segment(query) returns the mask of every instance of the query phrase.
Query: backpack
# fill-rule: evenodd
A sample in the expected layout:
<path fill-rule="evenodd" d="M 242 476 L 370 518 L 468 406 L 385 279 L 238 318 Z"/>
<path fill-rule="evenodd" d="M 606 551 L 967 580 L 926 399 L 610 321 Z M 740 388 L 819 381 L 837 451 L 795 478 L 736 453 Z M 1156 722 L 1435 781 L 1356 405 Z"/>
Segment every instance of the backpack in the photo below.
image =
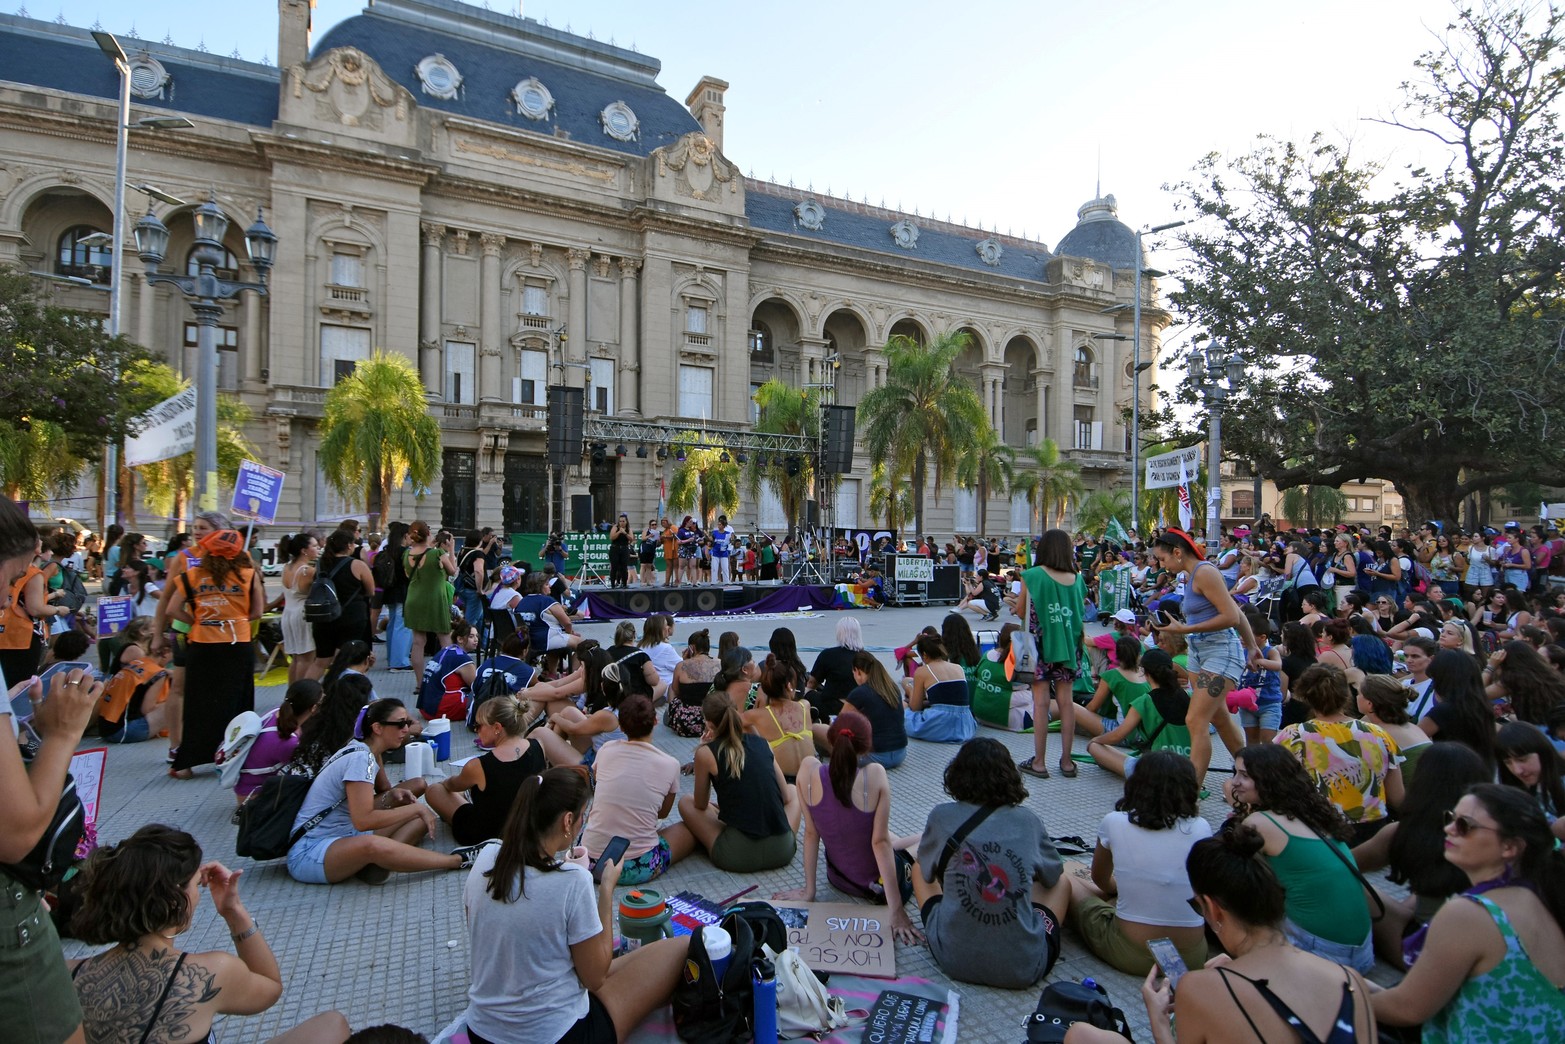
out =
<path fill-rule="evenodd" d="M 753 1011 L 752 961 L 759 953 L 749 917 L 742 910 L 727 914 L 720 923 L 732 941 L 731 957 L 720 982 L 716 977 L 700 931 L 691 933 L 688 953 L 681 976 L 674 989 L 671 1002 L 674 1025 L 681 1040 L 698 1044 L 730 1044 L 751 1039 L 751 1022 Z"/>
<path fill-rule="evenodd" d="M 458 591 L 476 590 L 476 561 L 484 555 L 477 547 L 466 551 L 459 562 L 455 585 Z"/>
<path fill-rule="evenodd" d="M 236 785 L 242 772 L 242 768 L 250 750 L 258 737 L 265 731 L 276 731 L 275 726 L 269 730 L 265 728 L 261 717 L 253 711 L 244 711 L 232 719 L 225 730 L 224 737 L 215 755 L 215 763 L 220 769 L 219 781 L 221 786 L 230 789 Z"/>
<path fill-rule="evenodd" d="M 1127 1040 L 1132 1040 L 1124 1012 L 1112 1005 L 1104 988 L 1089 978 L 1081 982 L 1064 981 L 1046 984 L 1042 992 L 1036 1010 L 1026 1024 L 1026 1040 L 1031 1044 L 1062 1044 L 1070 1026 L 1079 1022 L 1101 1029 L 1116 1031 Z"/>
<path fill-rule="evenodd" d="M 85 606 L 88 594 L 79 572 L 66 563 L 61 565 L 62 586 L 57 594 L 59 602 L 75 613 L 79 611 Z"/>
<path fill-rule="evenodd" d="M 1410 575 L 1404 576 L 1404 587 L 1409 590 L 1421 593 L 1426 591 L 1433 578 L 1426 564 L 1419 560 L 1414 556 L 1402 556 L 1412 563 Z"/>
<path fill-rule="evenodd" d="M 343 604 L 340 600 L 334 582 L 335 578 L 342 569 L 350 565 L 352 560 L 346 557 L 339 560 L 328 573 L 317 572 L 312 582 L 304 604 L 303 613 L 304 619 L 310 623 L 331 623 L 340 618 L 343 611 Z"/>
<path fill-rule="evenodd" d="M 394 585 L 396 571 L 395 566 L 396 550 L 389 547 L 376 554 L 371 565 L 371 571 L 377 588 L 384 592 Z"/>

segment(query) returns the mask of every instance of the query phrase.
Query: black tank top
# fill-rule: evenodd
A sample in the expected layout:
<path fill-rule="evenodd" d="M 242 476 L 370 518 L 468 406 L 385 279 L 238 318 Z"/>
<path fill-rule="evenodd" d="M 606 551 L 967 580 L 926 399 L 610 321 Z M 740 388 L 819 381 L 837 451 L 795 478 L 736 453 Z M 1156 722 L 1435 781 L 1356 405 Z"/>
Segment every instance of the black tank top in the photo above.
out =
<path fill-rule="evenodd" d="M 510 762 L 502 761 L 491 752 L 487 752 L 480 757 L 485 783 L 483 789 L 474 788 L 471 795 L 471 808 L 472 826 L 484 837 L 499 838 L 523 781 L 529 777 L 543 773 L 549 767 L 538 743 L 530 743 L 520 758 Z"/>
<path fill-rule="evenodd" d="M 715 743 L 707 744 L 717 762 L 718 769 L 712 783 L 718 798 L 720 820 L 730 828 L 738 829 L 748 837 L 759 840 L 791 831 L 782 798 L 775 780 L 773 755 L 766 740 L 757 735 L 747 734 L 743 737 L 745 752 L 744 765 L 739 777 L 728 774 L 727 761 Z"/>

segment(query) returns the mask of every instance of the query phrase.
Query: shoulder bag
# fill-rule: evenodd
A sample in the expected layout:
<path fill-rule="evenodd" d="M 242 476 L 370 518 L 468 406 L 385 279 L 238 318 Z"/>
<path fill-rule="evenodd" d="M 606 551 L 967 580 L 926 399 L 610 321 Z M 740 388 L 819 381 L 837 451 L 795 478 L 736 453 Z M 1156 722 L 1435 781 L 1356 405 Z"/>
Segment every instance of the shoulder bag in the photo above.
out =
<path fill-rule="evenodd" d="M 312 817 L 296 830 L 292 826 L 319 772 L 311 777 L 280 772 L 267 780 L 238 808 L 239 823 L 235 849 L 237 855 L 262 860 L 281 858 L 301 839 L 344 802 L 347 792 L 329 807 Z M 322 770 L 344 754 L 340 750 L 322 765 Z"/>
<path fill-rule="evenodd" d="M 959 851 L 960 847 L 970 833 L 975 829 L 996 810 L 996 806 L 983 806 L 966 819 L 951 836 L 947 838 L 945 845 L 935 865 L 932 880 L 936 882 L 942 882 L 950 859 Z"/>

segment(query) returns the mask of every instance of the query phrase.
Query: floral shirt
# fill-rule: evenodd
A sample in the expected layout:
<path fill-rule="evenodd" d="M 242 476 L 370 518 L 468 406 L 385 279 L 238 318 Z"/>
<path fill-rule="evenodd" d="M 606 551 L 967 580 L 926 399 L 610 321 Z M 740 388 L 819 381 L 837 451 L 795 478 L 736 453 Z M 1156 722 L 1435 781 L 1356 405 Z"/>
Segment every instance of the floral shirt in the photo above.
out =
<path fill-rule="evenodd" d="M 1398 748 L 1389 735 L 1377 725 L 1353 720 L 1338 722 L 1310 720 L 1283 728 L 1273 740 L 1295 755 L 1324 795 L 1353 823 L 1378 821 L 1388 815 L 1384 785 L 1386 774 L 1399 763 Z"/>

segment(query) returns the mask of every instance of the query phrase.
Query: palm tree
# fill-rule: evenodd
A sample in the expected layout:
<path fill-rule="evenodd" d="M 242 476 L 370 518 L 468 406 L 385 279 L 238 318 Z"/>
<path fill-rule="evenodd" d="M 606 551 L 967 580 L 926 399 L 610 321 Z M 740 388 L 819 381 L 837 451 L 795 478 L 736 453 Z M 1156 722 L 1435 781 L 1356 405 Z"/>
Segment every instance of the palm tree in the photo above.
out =
<path fill-rule="evenodd" d="M 1282 492 L 1279 507 L 1281 515 L 1296 525 L 1302 520 L 1306 528 L 1314 528 L 1318 525 L 1337 525 L 1346 510 L 1346 498 L 1339 488 L 1317 485 L 1306 485 L 1288 488 Z"/>
<path fill-rule="evenodd" d="M 947 476 L 955 471 L 961 448 L 971 444 L 990 423 L 976 390 L 954 371 L 955 363 L 970 344 L 970 335 L 958 332 L 944 335 L 925 345 L 901 335 L 890 338 L 883 350 L 887 366 L 886 383 L 868 393 L 857 408 L 864 427 L 864 442 L 872 460 L 886 461 L 892 483 L 908 476 L 912 485 L 915 527 L 920 533 L 925 529 L 923 498 L 932 462 L 936 504 Z"/>
<path fill-rule="evenodd" d="M 675 438 L 676 453 L 683 451 L 686 460 L 676 463 L 670 478 L 667 501 L 672 512 L 696 511 L 704 528 L 709 528 L 717 512 L 736 513 L 740 504 L 738 484 L 739 468 L 726 451 L 716 448 L 696 446 L 701 437 L 693 432 L 683 432 Z"/>
<path fill-rule="evenodd" d="M 72 487 L 86 465 L 86 459 L 72 448 L 70 436 L 61 425 L 39 419 L 23 418 L 15 422 L 0 421 L 0 487 L 12 500 L 45 500 Z"/>
<path fill-rule="evenodd" d="M 1120 489 L 1092 491 L 1083 498 L 1076 509 L 1074 524 L 1076 530 L 1086 532 L 1095 536 L 1104 534 L 1111 519 L 1120 519 L 1122 526 L 1128 518 L 1131 500 L 1129 491 Z"/>
<path fill-rule="evenodd" d="M 1054 439 L 1045 437 L 1037 444 L 1022 451 L 1020 455 L 1025 470 L 1018 471 L 1012 483 L 1012 489 L 1026 496 L 1035 528 L 1041 529 L 1047 511 L 1052 508 L 1054 512 L 1054 527 L 1059 527 L 1069 506 L 1084 495 L 1085 489 L 1078 463 L 1064 459 Z"/>
<path fill-rule="evenodd" d="M 773 377 L 757 390 L 753 399 L 759 408 L 758 418 L 752 430 L 760 434 L 789 435 L 817 438 L 820 431 L 820 413 L 818 395 L 814 390 L 797 389 Z M 797 458 L 797 473 L 790 476 L 786 459 L 779 456 L 768 457 L 764 463 L 758 454 L 748 466 L 745 475 L 746 488 L 752 500 L 759 502 L 763 485 L 769 486 L 776 492 L 790 525 L 803 522 L 804 505 L 814 478 L 812 461 L 806 453 Z"/>
<path fill-rule="evenodd" d="M 410 477 L 416 489 L 433 483 L 440 470 L 441 438 L 439 426 L 429 413 L 420 375 L 404 356 L 378 350 L 327 393 L 320 431 L 319 461 L 327 483 L 351 503 L 365 502 L 367 511 L 385 516 L 394 488 Z"/>
<path fill-rule="evenodd" d="M 869 492 L 869 509 L 872 517 L 884 518 L 886 528 L 894 532 L 898 531 L 899 523 L 913 516 L 912 490 L 908 484 L 890 481 L 885 463 L 876 460 L 872 465 Z"/>
<path fill-rule="evenodd" d="M 992 494 L 1005 495 L 1010 489 L 1014 473 L 1015 450 L 1001 441 L 999 434 L 993 427 L 985 425 L 960 459 L 956 471 L 956 483 L 959 488 L 976 488 L 978 507 L 978 530 L 981 535 L 988 533 L 987 520 L 988 502 Z"/>

